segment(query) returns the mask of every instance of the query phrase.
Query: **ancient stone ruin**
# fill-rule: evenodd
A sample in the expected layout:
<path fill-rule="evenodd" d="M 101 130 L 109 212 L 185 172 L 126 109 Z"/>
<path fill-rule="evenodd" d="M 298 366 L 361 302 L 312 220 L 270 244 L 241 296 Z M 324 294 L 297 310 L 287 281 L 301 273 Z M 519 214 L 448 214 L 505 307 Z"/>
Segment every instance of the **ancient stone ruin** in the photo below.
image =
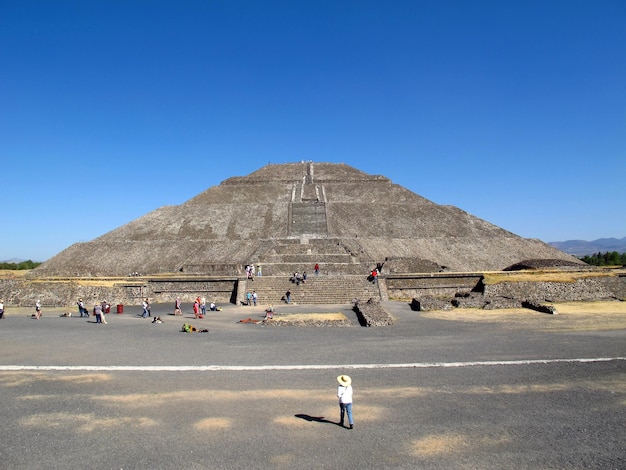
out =
<path fill-rule="evenodd" d="M 349 303 L 354 300 L 423 299 L 423 304 L 486 291 L 482 282 L 484 272 L 523 269 L 536 266 L 573 270 L 589 268 L 578 259 L 536 239 L 525 239 L 452 206 L 438 205 L 379 175 L 369 175 L 345 164 L 301 162 L 285 164 L 270 164 L 246 176 L 232 177 L 180 205 L 162 207 L 91 241 L 72 245 L 31 272 L 29 281 L 6 281 L 0 285 L 0 292 L 8 304 L 30 304 L 36 296 L 49 305 L 71 305 L 77 297 L 105 298 L 124 303 L 140 303 L 142 298 L 149 297 L 155 302 L 172 302 L 176 295 L 187 301 L 201 295 L 217 302 L 244 303 L 248 292 L 256 291 L 261 303 L 281 303 L 288 289 L 295 303 Z M 308 272 L 308 281 L 296 285 L 292 278 L 294 272 Z M 378 266 L 382 273 L 375 283 L 368 275 Z M 245 266 L 255 266 L 254 277 L 248 280 Z M 85 279 L 108 280 L 87 283 Z M 316 263 L 320 269 L 314 273 Z"/>
<path fill-rule="evenodd" d="M 180 205 L 162 207 L 91 241 L 72 245 L 36 269 L 37 276 L 125 276 L 132 272 L 147 275 L 164 274 L 242 275 L 247 264 L 261 265 L 263 275 L 286 275 L 307 269 L 312 275 L 314 263 L 319 263 L 325 274 L 363 274 L 382 262 L 387 273 L 441 272 L 477 272 L 502 269 L 528 259 L 551 259 L 583 264 L 578 260 L 538 240 L 525 239 L 469 214 L 455 207 L 438 205 L 392 182 L 384 176 L 369 175 L 344 164 L 302 162 L 287 164 L 270 164 L 244 177 L 232 177 Z"/>

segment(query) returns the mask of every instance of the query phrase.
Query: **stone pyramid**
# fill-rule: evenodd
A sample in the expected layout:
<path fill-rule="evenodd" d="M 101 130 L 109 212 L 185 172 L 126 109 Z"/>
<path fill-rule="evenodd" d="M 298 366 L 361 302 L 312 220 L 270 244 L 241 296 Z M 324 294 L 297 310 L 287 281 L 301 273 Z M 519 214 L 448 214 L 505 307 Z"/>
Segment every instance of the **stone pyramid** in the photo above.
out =
<path fill-rule="evenodd" d="M 300 162 L 268 165 L 246 176 L 230 178 L 178 206 L 164 206 L 91 241 L 72 245 L 37 268 L 35 274 L 45 276 L 126 276 L 130 273 L 155 274 L 199 274 L 215 276 L 241 276 L 247 264 L 261 265 L 264 275 L 286 275 L 294 271 L 310 270 L 317 261 L 328 274 L 365 274 L 378 263 L 383 263 L 387 272 L 403 273 L 434 272 L 481 272 L 502 269 L 525 260 L 544 259 L 583 264 L 579 260 L 535 239 L 525 239 L 452 206 L 438 205 L 379 175 L 369 175 L 345 164 Z"/>

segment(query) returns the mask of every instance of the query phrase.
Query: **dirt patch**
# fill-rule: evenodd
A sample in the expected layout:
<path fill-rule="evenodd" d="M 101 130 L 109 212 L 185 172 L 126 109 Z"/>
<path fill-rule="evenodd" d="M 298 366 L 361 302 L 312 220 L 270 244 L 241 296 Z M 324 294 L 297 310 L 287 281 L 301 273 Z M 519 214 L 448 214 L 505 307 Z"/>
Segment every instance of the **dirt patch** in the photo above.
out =
<path fill-rule="evenodd" d="M 221 429 L 226 429 L 232 427 L 232 420 L 228 418 L 218 417 L 213 417 L 209 418 L 206 418 L 199 421 L 194 424 L 194 429 L 201 431 Z"/>
<path fill-rule="evenodd" d="M 266 322 L 265 324 L 271 326 L 296 326 L 333 327 L 347 327 L 352 325 L 349 319 L 342 313 L 312 313 L 308 314 L 274 315 L 273 319 Z"/>

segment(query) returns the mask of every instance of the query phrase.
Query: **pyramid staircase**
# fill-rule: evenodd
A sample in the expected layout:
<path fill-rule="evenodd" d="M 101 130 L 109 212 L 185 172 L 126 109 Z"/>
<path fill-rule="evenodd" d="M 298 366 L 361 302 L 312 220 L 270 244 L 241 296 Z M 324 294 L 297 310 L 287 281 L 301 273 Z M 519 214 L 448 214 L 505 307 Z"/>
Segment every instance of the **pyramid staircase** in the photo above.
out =
<path fill-rule="evenodd" d="M 256 266 L 260 266 L 264 276 L 290 276 L 295 272 L 307 272 L 309 276 L 313 274 L 315 263 L 319 264 L 321 273 L 326 276 L 345 275 L 356 275 L 367 276 L 376 263 L 365 252 L 356 240 L 348 239 L 322 238 L 311 238 L 304 236 L 279 239 L 264 240 L 247 259 Z"/>

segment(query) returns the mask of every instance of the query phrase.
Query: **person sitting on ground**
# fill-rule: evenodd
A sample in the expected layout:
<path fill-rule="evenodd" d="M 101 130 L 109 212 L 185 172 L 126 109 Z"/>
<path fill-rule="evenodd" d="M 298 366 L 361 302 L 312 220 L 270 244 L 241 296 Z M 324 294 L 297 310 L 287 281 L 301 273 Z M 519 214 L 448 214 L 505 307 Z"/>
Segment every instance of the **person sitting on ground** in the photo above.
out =
<path fill-rule="evenodd" d="M 210 309 L 210 311 L 217 311 L 217 308 L 215 303 L 211 302 L 209 307 Z"/>

